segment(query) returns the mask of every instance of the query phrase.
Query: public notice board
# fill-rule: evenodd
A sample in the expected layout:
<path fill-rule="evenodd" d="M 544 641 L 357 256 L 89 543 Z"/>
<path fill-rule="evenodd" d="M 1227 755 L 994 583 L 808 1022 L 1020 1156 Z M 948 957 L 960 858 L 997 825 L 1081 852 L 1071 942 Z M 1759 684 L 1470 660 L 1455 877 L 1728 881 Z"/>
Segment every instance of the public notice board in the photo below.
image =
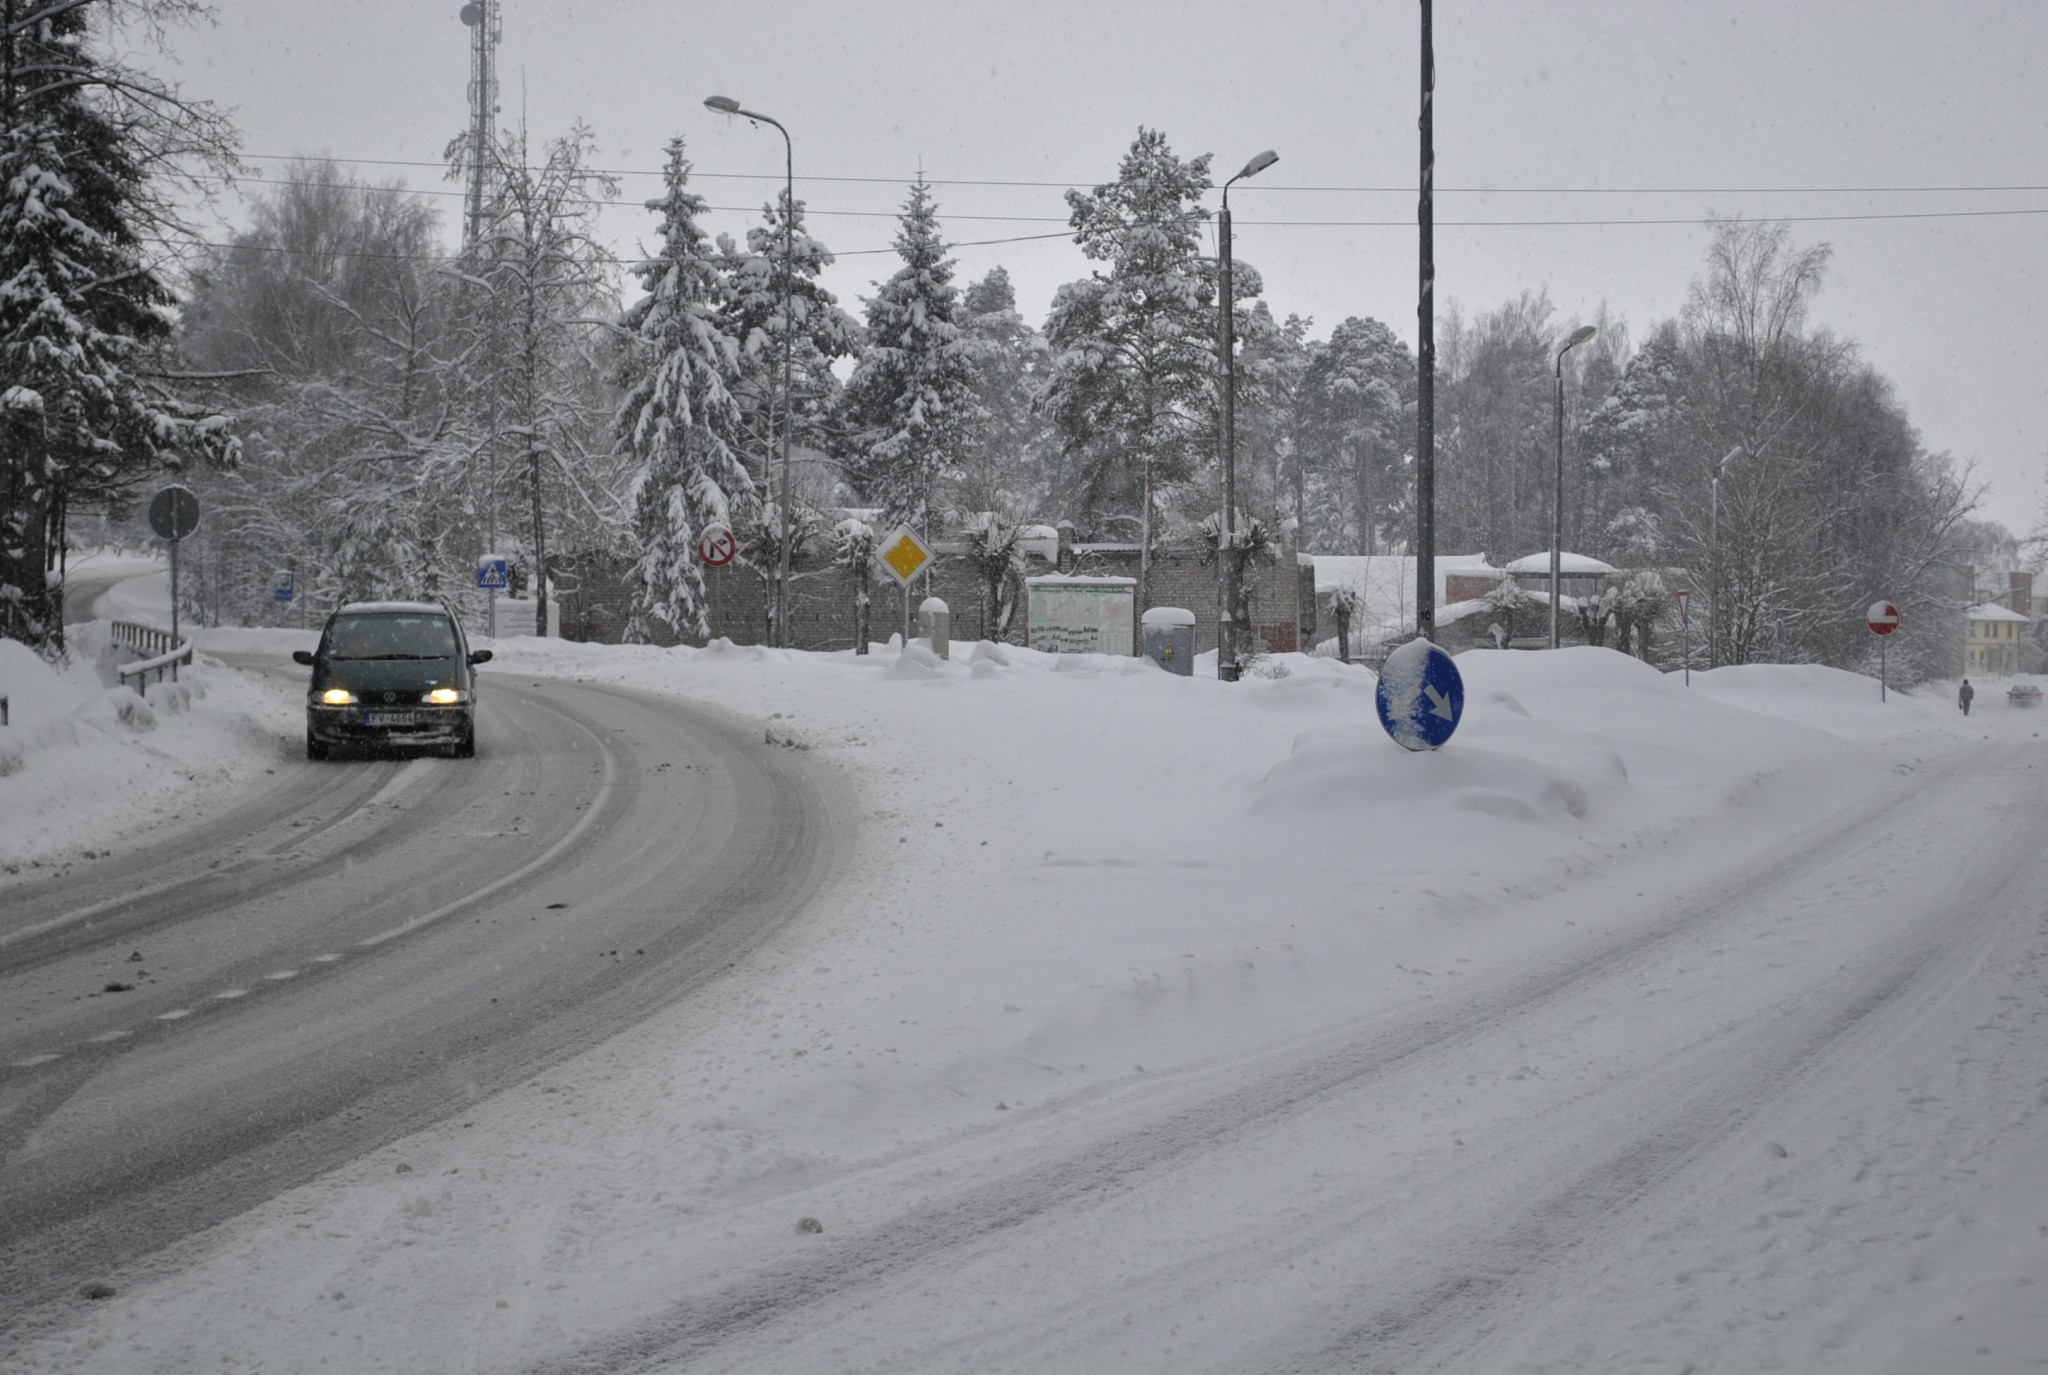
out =
<path fill-rule="evenodd" d="M 1099 653 L 1129 656 L 1135 653 L 1135 580 L 1130 578 L 1048 574 L 1027 579 L 1027 642 L 1032 649 L 1056 653 Z"/>

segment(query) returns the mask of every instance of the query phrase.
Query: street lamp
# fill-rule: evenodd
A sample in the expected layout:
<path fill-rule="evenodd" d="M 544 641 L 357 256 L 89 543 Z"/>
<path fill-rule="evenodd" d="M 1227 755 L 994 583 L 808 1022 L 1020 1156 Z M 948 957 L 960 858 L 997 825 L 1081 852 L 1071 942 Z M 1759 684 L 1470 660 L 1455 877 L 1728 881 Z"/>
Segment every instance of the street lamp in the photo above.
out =
<path fill-rule="evenodd" d="M 1573 331 L 1556 354 L 1555 415 L 1555 480 L 1552 540 L 1550 554 L 1550 599 L 1548 645 L 1553 650 L 1559 648 L 1559 606 L 1561 598 L 1561 558 L 1564 490 L 1563 429 L 1563 390 L 1562 365 L 1564 356 L 1572 349 L 1594 337 L 1596 326 L 1584 325 Z"/>
<path fill-rule="evenodd" d="M 1718 609 L 1720 598 L 1720 571 L 1718 545 L 1718 487 L 1723 471 L 1728 463 L 1747 452 L 1745 446 L 1737 445 L 1716 461 L 1712 468 L 1710 484 L 1710 569 L 1711 581 L 1708 614 L 1709 670 L 1717 666 L 1718 640 Z"/>
<path fill-rule="evenodd" d="M 791 557 L 791 433 L 793 426 L 793 338 L 795 330 L 792 303 L 794 268 L 793 241 L 793 150 L 787 129 L 775 118 L 747 109 L 730 97 L 715 95 L 704 100 L 705 106 L 715 112 L 743 117 L 775 127 L 784 136 L 786 157 L 786 195 L 783 209 L 785 261 L 783 292 L 784 337 L 783 342 L 783 422 L 781 434 L 781 477 L 780 488 L 781 528 L 776 594 L 776 636 L 781 647 L 789 646 L 788 587 Z"/>
<path fill-rule="evenodd" d="M 1234 534 L 1235 437 L 1234 428 L 1235 373 L 1231 222 L 1227 191 L 1236 181 L 1254 176 L 1277 162 L 1277 153 L 1268 149 L 1252 157 L 1241 171 L 1223 184 L 1219 228 L 1219 347 L 1222 363 L 1221 408 L 1222 417 L 1221 436 L 1222 503 L 1218 537 L 1219 571 L 1218 680 L 1230 682 L 1239 678 L 1236 616 L 1239 586 Z"/>

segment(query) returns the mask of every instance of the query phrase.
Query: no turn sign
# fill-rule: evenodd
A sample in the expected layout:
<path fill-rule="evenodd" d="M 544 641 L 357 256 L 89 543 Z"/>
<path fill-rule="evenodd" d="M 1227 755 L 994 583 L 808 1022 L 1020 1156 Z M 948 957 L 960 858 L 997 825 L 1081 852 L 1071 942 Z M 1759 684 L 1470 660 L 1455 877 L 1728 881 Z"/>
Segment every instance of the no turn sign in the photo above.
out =
<path fill-rule="evenodd" d="M 728 526 L 717 522 L 706 527 L 696 544 L 696 548 L 701 560 L 708 566 L 721 567 L 731 564 L 738 551 L 736 538 Z"/>
<path fill-rule="evenodd" d="M 1879 636 L 1886 636 L 1894 632 L 1899 625 L 1900 615 L 1895 605 L 1887 601 L 1878 601 L 1870 606 L 1867 613 L 1867 620 L 1870 630 Z"/>

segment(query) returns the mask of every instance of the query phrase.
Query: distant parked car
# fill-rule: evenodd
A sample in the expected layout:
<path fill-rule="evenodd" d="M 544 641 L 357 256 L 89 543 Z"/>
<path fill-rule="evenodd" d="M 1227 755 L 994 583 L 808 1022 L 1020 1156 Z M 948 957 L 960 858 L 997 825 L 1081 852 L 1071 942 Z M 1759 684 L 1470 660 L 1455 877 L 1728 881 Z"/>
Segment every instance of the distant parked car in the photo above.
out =
<path fill-rule="evenodd" d="M 294 652 L 293 661 L 313 669 L 307 700 L 306 754 L 310 760 L 327 759 L 335 746 L 394 747 L 438 747 L 452 757 L 471 757 L 475 750 L 475 666 L 492 659 L 491 651 L 469 651 L 460 623 L 445 606 L 430 603 L 377 602 L 347 604 L 329 617 L 316 650 Z"/>
<path fill-rule="evenodd" d="M 2041 687 L 2031 684 L 2014 685 L 2008 692 L 2008 704 L 2015 707 L 2031 708 L 2039 705 L 2043 698 L 2043 691 Z"/>

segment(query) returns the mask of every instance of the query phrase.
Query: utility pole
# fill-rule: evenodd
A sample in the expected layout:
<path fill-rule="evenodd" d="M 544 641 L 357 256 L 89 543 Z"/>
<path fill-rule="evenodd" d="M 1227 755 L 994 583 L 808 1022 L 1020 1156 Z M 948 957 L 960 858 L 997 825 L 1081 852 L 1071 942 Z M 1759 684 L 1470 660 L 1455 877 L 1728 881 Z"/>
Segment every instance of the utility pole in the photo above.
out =
<path fill-rule="evenodd" d="M 1417 442 L 1415 461 L 1416 521 L 1416 625 L 1418 638 L 1434 640 L 1434 571 L 1435 549 L 1434 495 L 1434 370 L 1435 366 L 1433 228 L 1433 117 L 1434 71 L 1431 0 L 1421 0 L 1421 57 L 1419 243 Z"/>
<path fill-rule="evenodd" d="M 494 125 L 498 107 L 494 52 L 502 34 L 498 0 L 470 0 L 461 7 L 460 19 L 471 31 L 469 90 L 470 118 L 463 256 L 472 271 L 481 257 L 494 153 Z M 484 501 L 486 508 L 485 555 L 496 555 L 497 478 L 496 391 L 492 386 L 488 415 L 489 479 Z M 486 589 L 486 634 L 497 637 L 496 588 Z M 470 489 L 473 495 L 478 488 L 472 471 Z"/>

